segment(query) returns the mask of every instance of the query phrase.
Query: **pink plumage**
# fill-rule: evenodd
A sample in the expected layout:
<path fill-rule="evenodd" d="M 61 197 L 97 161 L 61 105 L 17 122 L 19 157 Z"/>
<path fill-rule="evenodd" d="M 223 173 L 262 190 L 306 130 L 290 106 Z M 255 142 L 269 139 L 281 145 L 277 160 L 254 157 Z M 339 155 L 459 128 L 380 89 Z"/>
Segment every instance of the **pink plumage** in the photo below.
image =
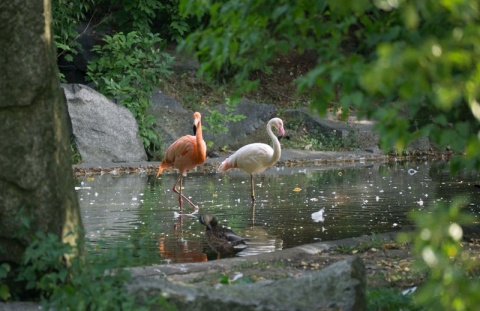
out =
<path fill-rule="evenodd" d="M 276 128 L 279 136 L 284 136 L 285 133 L 283 125 L 283 121 L 279 118 L 272 118 L 267 125 L 267 132 L 271 139 L 273 144 L 273 148 L 269 145 L 261 143 L 254 143 L 244 146 L 239 149 L 232 155 L 223 161 L 218 168 L 218 172 L 224 172 L 230 169 L 235 168 L 240 169 L 251 175 L 251 195 L 252 201 L 255 201 L 253 178 L 253 174 L 262 172 L 267 168 L 273 166 L 279 159 L 281 155 L 281 147 L 278 138 L 272 133 L 272 127 Z"/>
<path fill-rule="evenodd" d="M 182 198 L 186 200 L 194 209 L 199 209 L 192 201 L 182 194 L 182 178 L 186 175 L 188 171 L 205 162 L 206 158 L 206 144 L 203 138 L 201 122 L 201 115 L 198 111 L 193 114 L 194 120 L 194 136 L 188 135 L 183 136 L 178 139 L 167 148 L 164 158 L 159 166 L 156 178 L 162 173 L 164 169 L 172 167 L 179 170 L 179 176 L 174 185 L 172 190 L 179 195 L 179 204 L 181 211 L 183 203 Z M 180 183 L 180 188 L 177 190 L 177 184 Z"/>

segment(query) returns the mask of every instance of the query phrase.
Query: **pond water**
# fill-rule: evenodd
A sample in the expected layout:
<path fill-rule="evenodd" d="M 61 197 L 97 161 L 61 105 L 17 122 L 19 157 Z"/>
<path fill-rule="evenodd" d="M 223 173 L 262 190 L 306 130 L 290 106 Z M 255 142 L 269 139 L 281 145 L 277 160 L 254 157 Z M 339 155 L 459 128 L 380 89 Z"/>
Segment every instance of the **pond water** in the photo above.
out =
<path fill-rule="evenodd" d="M 226 173 L 202 173 L 190 172 L 184 180 L 184 194 L 200 207 L 196 214 L 179 216 L 178 196 L 171 190 L 177 176 L 177 172 L 166 172 L 157 179 L 152 175 L 135 174 L 118 176 L 102 175 L 78 178 L 77 192 L 88 242 L 92 244 L 102 242 L 102 247 L 114 247 L 120 243 L 128 242 L 135 248 L 141 249 L 145 256 L 135 265 L 194 262 L 216 259 L 216 254 L 209 249 L 204 237 L 205 227 L 198 222 L 198 215 L 206 213 L 215 215 L 221 224 L 232 229 L 238 234 L 248 238 L 248 249 L 236 255 L 243 256 L 274 251 L 315 242 L 361 236 L 398 230 L 411 223 L 407 217 L 408 211 L 426 209 L 435 200 L 449 201 L 457 195 L 468 195 L 470 199 L 469 207 L 476 216 L 480 211 L 480 189 L 473 186 L 480 178 L 472 175 L 451 177 L 442 164 L 418 163 L 384 163 L 358 164 L 332 166 L 318 165 L 295 167 L 274 167 L 255 177 L 256 204 L 251 205 L 249 175 L 241 171 L 231 170 Z M 184 201 L 183 213 L 193 213 L 193 208 Z"/>

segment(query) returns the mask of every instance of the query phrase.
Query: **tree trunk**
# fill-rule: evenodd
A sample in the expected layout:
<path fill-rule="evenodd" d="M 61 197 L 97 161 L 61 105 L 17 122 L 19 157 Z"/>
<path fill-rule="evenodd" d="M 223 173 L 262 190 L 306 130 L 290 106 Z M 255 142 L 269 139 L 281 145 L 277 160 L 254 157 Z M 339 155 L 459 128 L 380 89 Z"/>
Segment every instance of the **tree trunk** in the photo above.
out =
<path fill-rule="evenodd" d="M 18 263 L 30 241 L 31 233 L 39 231 L 56 233 L 65 242 L 74 243 L 79 236 L 78 232 L 82 227 L 78 203 L 74 187 L 69 136 L 67 130 L 65 101 L 57 73 L 55 46 L 52 32 L 50 0 L 38 1 L 0 1 L 0 182 L 0 262 L 10 261 Z M 26 221 L 30 221 L 30 225 L 25 227 Z"/>

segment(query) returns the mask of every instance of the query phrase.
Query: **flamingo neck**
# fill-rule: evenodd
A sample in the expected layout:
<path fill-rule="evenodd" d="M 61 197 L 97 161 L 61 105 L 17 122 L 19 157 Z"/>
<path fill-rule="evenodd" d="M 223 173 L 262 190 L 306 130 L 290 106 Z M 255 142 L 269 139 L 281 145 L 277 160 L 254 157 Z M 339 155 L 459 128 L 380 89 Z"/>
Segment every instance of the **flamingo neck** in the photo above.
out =
<path fill-rule="evenodd" d="M 206 154 L 205 143 L 203 139 L 203 135 L 202 131 L 201 120 L 198 124 L 195 135 L 197 144 L 198 147 L 199 145 L 198 151 L 201 156 L 205 155 Z"/>
<path fill-rule="evenodd" d="M 276 135 L 273 133 L 272 128 L 272 124 L 269 122 L 267 125 L 267 132 L 271 139 L 273 144 L 273 148 L 274 152 L 272 157 L 271 160 L 272 165 L 274 164 L 280 159 L 281 155 L 281 148 L 280 143 Z"/>

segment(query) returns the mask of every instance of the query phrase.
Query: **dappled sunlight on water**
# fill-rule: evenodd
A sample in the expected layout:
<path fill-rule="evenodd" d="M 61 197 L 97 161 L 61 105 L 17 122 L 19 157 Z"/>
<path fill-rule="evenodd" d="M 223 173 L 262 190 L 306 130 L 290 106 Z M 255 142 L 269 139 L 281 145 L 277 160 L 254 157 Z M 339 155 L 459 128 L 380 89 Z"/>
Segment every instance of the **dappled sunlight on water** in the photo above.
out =
<path fill-rule="evenodd" d="M 451 200 L 456 194 L 470 195 L 470 208 L 476 216 L 480 210 L 480 189 L 473 187 L 479 176 L 450 177 L 441 166 L 426 164 L 372 164 L 359 167 L 327 167 L 323 165 L 304 167 L 274 167 L 255 177 L 255 193 L 257 201 L 251 205 L 249 176 L 241 171 L 229 171 L 225 173 L 189 173 L 184 182 L 184 194 L 200 207 L 197 212 L 184 201 L 183 216 L 179 216 L 178 197 L 172 190 L 177 173 L 163 174 L 158 179 L 145 175 L 128 175 L 117 177 L 106 175 L 80 178 L 77 190 L 88 242 L 95 243 L 102 240 L 113 246 L 119 241 L 128 241 L 148 254 L 147 259 L 137 264 L 193 262 L 215 259 L 216 255 L 205 242 L 204 233 L 205 227 L 198 222 L 198 215 L 206 213 L 215 215 L 220 223 L 247 239 L 248 248 L 236 255 L 245 256 L 283 249 L 314 242 L 332 240 L 397 230 L 410 224 L 406 214 L 412 210 L 426 210 L 434 200 Z"/>

